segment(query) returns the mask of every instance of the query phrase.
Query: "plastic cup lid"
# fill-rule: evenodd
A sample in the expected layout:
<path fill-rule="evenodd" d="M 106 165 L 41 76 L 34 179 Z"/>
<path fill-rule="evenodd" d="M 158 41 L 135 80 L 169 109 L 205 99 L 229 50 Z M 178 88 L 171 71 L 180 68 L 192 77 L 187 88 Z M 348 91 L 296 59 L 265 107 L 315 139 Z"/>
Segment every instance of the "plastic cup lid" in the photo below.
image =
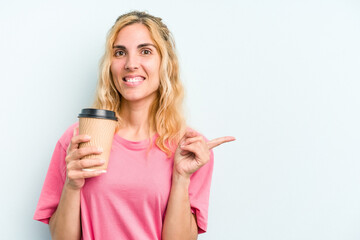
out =
<path fill-rule="evenodd" d="M 115 112 L 107 110 L 102 109 L 86 108 L 84 109 L 82 109 L 81 112 L 78 116 L 78 118 L 97 118 L 113 120 L 117 121 L 118 120 L 115 114 Z"/>

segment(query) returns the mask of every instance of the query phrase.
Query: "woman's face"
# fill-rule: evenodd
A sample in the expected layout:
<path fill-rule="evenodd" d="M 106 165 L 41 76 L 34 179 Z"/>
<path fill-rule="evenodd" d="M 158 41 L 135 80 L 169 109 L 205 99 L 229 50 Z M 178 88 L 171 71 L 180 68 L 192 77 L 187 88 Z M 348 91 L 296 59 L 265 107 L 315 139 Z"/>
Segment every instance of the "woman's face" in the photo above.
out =
<path fill-rule="evenodd" d="M 119 32 L 113 46 L 111 69 L 112 76 L 116 87 L 122 96 L 123 101 L 136 102 L 143 101 L 148 102 L 152 102 L 155 97 L 160 84 L 159 75 L 160 62 L 161 60 L 160 55 L 155 46 L 155 44 L 151 38 L 149 30 L 143 24 L 137 23 L 125 27 Z"/>

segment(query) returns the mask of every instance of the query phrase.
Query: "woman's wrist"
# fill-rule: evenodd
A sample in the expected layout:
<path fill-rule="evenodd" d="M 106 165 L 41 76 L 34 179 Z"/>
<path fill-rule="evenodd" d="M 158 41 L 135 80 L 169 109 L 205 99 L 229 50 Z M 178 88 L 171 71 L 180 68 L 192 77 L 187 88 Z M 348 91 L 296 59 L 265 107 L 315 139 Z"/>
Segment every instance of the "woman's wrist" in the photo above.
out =
<path fill-rule="evenodd" d="M 68 191 L 69 192 L 80 192 L 81 188 L 74 187 L 72 184 L 66 181 L 64 185 L 64 190 Z"/>
<path fill-rule="evenodd" d="M 179 184 L 188 186 L 190 183 L 190 175 L 184 175 L 177 173 L 174 171 L 173 173 L 172 180 L 173 184 L 176 183 L 174 184 Z"/>

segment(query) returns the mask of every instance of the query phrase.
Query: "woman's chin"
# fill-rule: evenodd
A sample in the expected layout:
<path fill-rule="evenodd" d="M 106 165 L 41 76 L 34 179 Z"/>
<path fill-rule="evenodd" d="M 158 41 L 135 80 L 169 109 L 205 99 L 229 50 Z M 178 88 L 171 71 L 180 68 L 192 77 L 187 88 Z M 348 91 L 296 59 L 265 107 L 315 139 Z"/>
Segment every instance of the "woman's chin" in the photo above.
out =
<path fill-rule="evenodd" d="M 155 96 L 149 95 L 128 95 L 124 94 L 126 95 L 122 95 L 122 100 L 125 102 L 131 103 L 142 102 L 147 101 L 152 102 L 152 101 L 154 97 Z"/>

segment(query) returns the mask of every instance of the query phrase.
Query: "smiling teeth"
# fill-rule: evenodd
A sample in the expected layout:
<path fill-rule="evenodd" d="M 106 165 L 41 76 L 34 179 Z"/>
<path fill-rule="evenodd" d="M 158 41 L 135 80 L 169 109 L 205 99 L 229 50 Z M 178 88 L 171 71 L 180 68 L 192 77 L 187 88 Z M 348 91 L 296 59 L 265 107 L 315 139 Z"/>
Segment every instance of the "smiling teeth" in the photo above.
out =
<path fill-rule="evenodd" d="M 144 80 L 140 78 L 131 78 L 129 79 L 125 79 L 126 82 L 139 82 Z"/>

